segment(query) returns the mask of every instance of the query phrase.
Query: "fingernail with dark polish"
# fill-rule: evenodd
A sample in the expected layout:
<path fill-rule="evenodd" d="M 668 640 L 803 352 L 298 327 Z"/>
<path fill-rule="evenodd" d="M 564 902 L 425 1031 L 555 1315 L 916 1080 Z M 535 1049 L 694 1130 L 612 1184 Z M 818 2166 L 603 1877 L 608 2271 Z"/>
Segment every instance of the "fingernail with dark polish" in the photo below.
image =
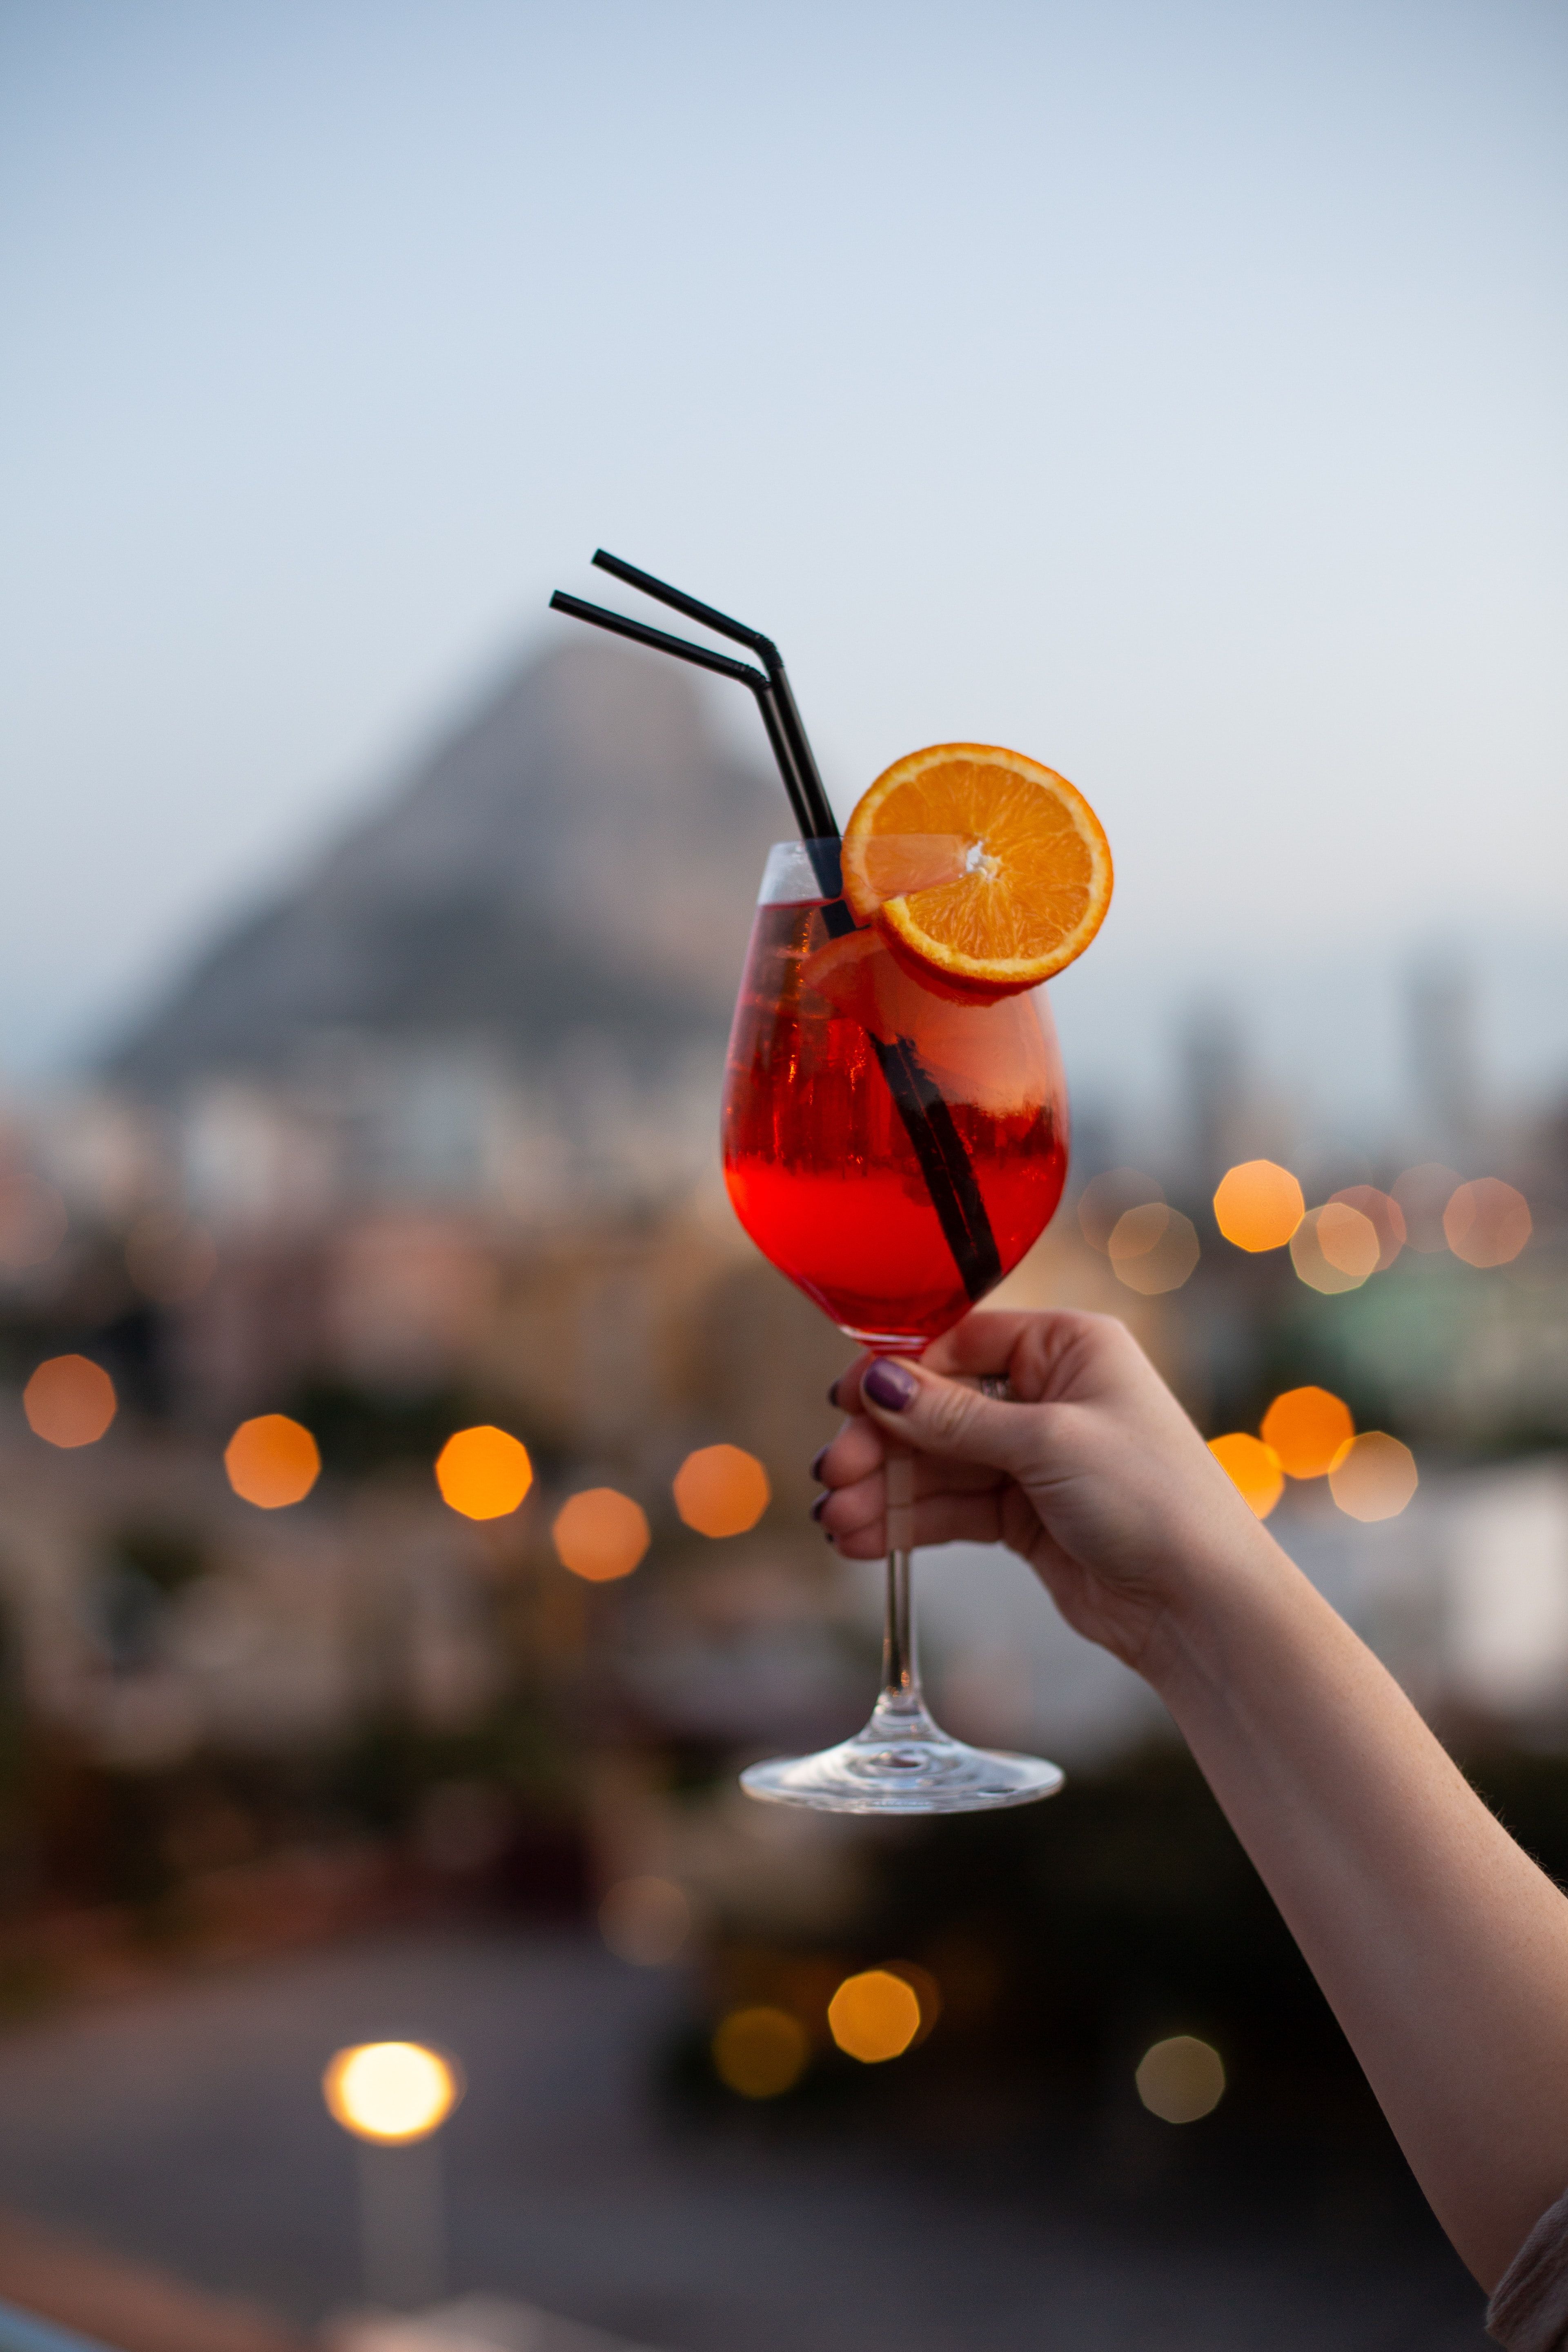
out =
<path fill-rule="evenodd" d="M 820 1523 L 821 1515 L 830 1498 L 829 1493 L 825 1492 L 816 1497 L 810 1507 L 809 1515 L 813 1521 Z"/>
<path fill-rule="evenodd" d="M 878 1359 L 861 1377 L 862 1391 L 885 1410 L 899 1412 L 905 1410 L 917 1392 L 919 1381 L 904 1364 L 890 1359 Z"/>
<path fill-rule="evenodd" d="M 815 1479 L 820 1481 L 822 1465 L 830 1448 L 827 1444 L 818 1450 L 809 1467 L 809 1475 Z"/>
<path fill-rule="evenodd" d="M 838 1383 L 837 1378 L 830 1385 L 826 1394 L 826 1400 L 830 1405 L 837 1408 L 838 1404 L 837 1389 Z"/>

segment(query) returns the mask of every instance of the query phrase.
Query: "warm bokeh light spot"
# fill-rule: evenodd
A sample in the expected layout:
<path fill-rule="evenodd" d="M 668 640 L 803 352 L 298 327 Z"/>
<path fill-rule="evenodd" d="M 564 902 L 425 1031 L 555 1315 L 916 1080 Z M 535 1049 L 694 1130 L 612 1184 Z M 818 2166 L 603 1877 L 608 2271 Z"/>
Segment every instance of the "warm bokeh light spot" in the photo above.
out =
<path fill-rule="evenodd" d="M 1378 1260 L 1373 1271 L 1384 1271 L 1395 1261 L 1407 1238 L 1405 1217 L 1397 1200 L 1372 1185 L 1359 1184 L 1342 1188 L 1331 1196 L 1331 1202 L 1353 1208 L 1369 1220 L 1376 1232 L 1380 1244 Z"/>
<path fill-rule="evenodd" d="M 679 1515 L 687 1525 L 712 1538 L 745 1533 L 760 1520 L 771 1500 L 771 1487 L 764 1466 L 753 1455 L 732 1444 L 721 1444 L 696 1450 L 687 1456 L 672 1485 Z"/>
<path fill-rule="evenodd" d="M 690 1907 L 681 1887 L 669 1879 L 645 1874 L 620 1881 L 607 1890 L 599 1907 L 599 1924 L 605 1946 L 619 1958 L 637 1966 L 658 1966 L 674 1958 L 685 1945 L 691 1927 Z"/>
<path fill-rule="evenodd" d="M 1143 2106 L 1163 2121 L 1179 2125 L 1197 2120 L 1214 2111 L 1227 2087 L 1223 2063 L 1212 2046 L 1195 2037 L 1184 2034 L 1166 2038 L 1151 2046 L 1135 2070 L 1135 2085 Z"/>
<path fill-rule="evenodd" d="M 1266 1518 L 1278 1502 L 1284 1489 L 1284 1475 L 1278 1456 L 1268 1444 L 1246 1433 L 1230 1433 L 1209 1441 L 1209 1448 L 1258 1517 Z"/>
<path fill-rule="evenodd" d="M 809 2055 L 809 2038 L 803 2023 L 789 2012 L 772 2006 L 760 2005 L 733 2011 L 720 2022 L 710 2048 L 715 2070 L 725 2085 L 744 2097 L 760 2100 L 780 2095 L 794 2086 L 805 2070 Z"/>
<path fill-rule="evenodd" d="M 1490 1267 L 1508 1263 L 1518 1255 L 1531 1237 L 1533 1223 L 1524 1195 L 1499 1179 L 1484 1178 L 1458 1185 L 1447 1202 L 1442 1220 L 1445 1236 L 1454 1255 L 1475 1267 Z"/>
<path fill-rule="evenodd" d="M 47 1360 L 36 1369 L 23 1392 L 25 1416 L 35 1433 L 58 1447 L 68 1449 L 92 1444 L 103 1436 L 116 1414 L 117 1399 L 110 1377 L 101 1367 L 79 1354 L 68 1354 Z"/>
<path fill-rule="evenodd" d="M 838 2048 L 863 2063 L 880 2063 L 901 2055 L 916 2040 L 921 2025 L 921 2008 L 915 1989 L 903 1976 L 881 1968 L 855 1974 L 841 1983 L 828 2005 L 828 2027 Z"/>
<path fill-rule="evenodd" d="M 1122 1213 L 1110 1234 L 1108 1249 L 1114 1273 L 1123 1285 L 1148 1297 L 1179 1288 L 1192 1274 L 1200 1255 L 1199 1239 L 1191 1220 L 1161 1202 L 1134 1206 Z"/>
<path fill-rule="evenodd" d="M 645 1512 L 634 1499 L 608 1486 L 584 1490 L 568 1499 L 554 1520 L 552 1532 L 558 1559 L 573 1573 L 591 1582 L 614 1580 L 633 1572 L 647 1551 L 651 1534 Z"/>
<path fill-rule="evenodd" d="M 1375 1269 L 1381 1254 L 1381 1244 L 1374 1223 L 1360 1211 L 1345 1203 L 1331 1202 L 1306 1213 L 1290 1239 L 1289 1251 L 1296 1275 L 1307 1286 L 1324 1295 L 1336 1295 L 1359 1288 Z"/>
<path fill-rule="evenodd" d="M 1287 1245 L 1305 1213 L 1304 1196 L 1294 1174 L 1278 1164 L 1262 1158 L 1231 1167 L 1214 1194 L 1214 1213 L 1223 1237 L 1247 1252 L 1258 1253 Z"/>
<path fill-rule="evenodd" d="M 1347 1405 L 1336 1396 L 1318 1386 L 1304 1386 L 1282 1393 L 1272 1402 L 1261 1423 L 1261 1436 L 1287 1474 L 1301 1480 L 1326 1475 L 1338 1454 L 1354 1435 L 1353 1419 Z"/>
<path fill-rule="evenodd" d="M 1349 1202 L 1331 1201 L 1315 1213 L 1318 1246 L 1330 1265 L 1361 1284 L 1378 1267 L 1384 1245 L 1375 1223 L 1361 1210 Z"/>
<path fill-rule="evenodd" d="M 462 1516 L 480 1521 L 504 1517 L 517 1510 L 532 1485 L 533 1472 L 527 1450 L 517 1438 L 493 1425 L 482 1424 L 461 1430 L 447 1441 L 434 1466 L 437 1482 L 445 1502 Z"/>
<path fill-rule="evenodd" d="M 270 1509 L 292 1506 L 309 1495 L 320 1475 L 321 1459 L 317 1444 L 310 1430 L 286 1415 L 273 1413 L 247 1420 L 237 1428 L 225 1451 L 224 1464 L 232 1488 L 237 1495 L 258 1508 Z"/>
<path fill-rule="evenodd" d="M 409 2042 L 384 2042 L 345 2048 L 334 2054 L 322 2077 L 322 2091 L 329 2111 L 341 2126 L 362 2138 L 385 2144 L 405 2144 L 426 2137 L 441 2125 L 462 2095 L 462 2084 L 453 2065 L 434 2050 Z"/>
<path fill-rule="evenodd" d="M 1098 1173 L 1086 1185 L 1078 1203 L 1079 1224 L 1086 1241 L 1101 1255 L 1109 1253 L 1110 1238 L 1119 1222 L 1130 1209 L 1163 1202 L 1163 1189 L 1155 1180 L 1134 1169 L 1119 1167 Z"/>
<path fill-rule="evenodd" d="M 1339 1451 L 1329 1470 L 1329 1484 L 1335 1504 L 1348 1515 L 1365 1523 L 1394 1517 L 1405 1507 L 1417 1489 L 1418 1476 L 1414 1456 L 1408 1447 L 1386 1433 L 1370 1432 L 1354 1438 Z"/>
<path fill-rule="evenodd" d="M 1443 1220 L 1447 1206 L 1460 1181 L 1456 1171 L 1440 1163 L 1422 1163 L 1400 1174 L 1392 1187 L 1392 1194 L 1403 1215 L 1408 1245 L 1420 1253 L 1438 1253 L 1447 1246 Z"/>

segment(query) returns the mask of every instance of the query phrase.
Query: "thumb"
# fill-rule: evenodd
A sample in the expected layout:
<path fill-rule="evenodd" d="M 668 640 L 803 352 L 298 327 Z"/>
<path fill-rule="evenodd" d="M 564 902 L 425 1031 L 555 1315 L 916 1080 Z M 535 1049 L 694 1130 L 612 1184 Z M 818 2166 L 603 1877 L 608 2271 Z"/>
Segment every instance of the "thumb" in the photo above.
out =
<path fill-rule="evenodd" d="M 974 1387 L 901 1359 L 878 1358 L 859 1375 L 860 1400 L 880 1427 L 904 1444 L 921 1451 L 1001 1470 L 1020 1478 L 1037 1444 L 1028 1408 L 986 1395 Z"/>

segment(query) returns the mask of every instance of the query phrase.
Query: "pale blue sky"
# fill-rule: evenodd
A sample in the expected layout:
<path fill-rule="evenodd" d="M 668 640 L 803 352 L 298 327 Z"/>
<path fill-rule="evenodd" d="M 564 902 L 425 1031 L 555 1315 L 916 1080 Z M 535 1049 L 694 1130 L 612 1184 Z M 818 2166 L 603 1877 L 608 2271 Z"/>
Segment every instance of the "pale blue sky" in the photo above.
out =
<path fill-rule="evenodd" d="M 890 756 L 953 735 L 1014 741 L 1072 775 L 1102 811 L 1119 858 L 1119 901 L 1100 943 L 1063 991 L 1110 1057 L 1143 1004 L 1173 1016 L 1194 989 L 1244 986 L 1297 1005 L 1314 969 L 1354 972 L 1465 920 L 1547 962 L 1568 933 L 1568 16 L 1558 5 L 504 5 L 487 0 L 10 0 L 0 7 L 0 415 L 6 846 L 0 944 L 0 1066 L 32 1067 L 101 1031 L 223 913 L 306 854 L 489 664 L 533 632 L 552 585 L 593 586 L 585 557 L 602 541 L 777 633 L 842 809 Z M 1568 993 L 1509 982 L 1508 1051 L 1534 1080 L 1568 1067 Z"/>

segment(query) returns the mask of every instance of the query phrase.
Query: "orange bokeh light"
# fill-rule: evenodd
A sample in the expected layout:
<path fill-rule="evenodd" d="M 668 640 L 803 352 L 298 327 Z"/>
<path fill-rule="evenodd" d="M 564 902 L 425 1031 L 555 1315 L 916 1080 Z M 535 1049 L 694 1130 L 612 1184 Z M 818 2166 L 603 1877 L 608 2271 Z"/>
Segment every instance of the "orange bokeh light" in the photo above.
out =
<path fill-rule="evenodd" d="M 1490 1267 L 1508 1263 L 1518 1255 L 1531 1235 L 1532 1219 L 1525 1197 L 1513 1187 L 1497 1179 L 1486 1178 L 1460 1184 L 1449 1198 L 1443 1214 L 1443 1230 L 1452 1254 L 1475 1267 Z"/>
<path fill-rule="evenodd" d="M 224 1454 L 225 1466 L 233 1492 L 259 1509 L 286 1507 L 303 1499 L 313 1488 L 321 1469 L 319 1450 L 310 1431 L 288 1416 L 273 1413 L 247 1420 L 236 1430 Z"/>
<path fill-rule="evenodd" d="M 26 1386 L 23 1398 L 25 1414 L 34 1433 L 58 1447 L 68 1449 L 92 1444 L 102 1437 L 116 1414 L 117 1400 L 110 1376 L 100 1366 L 77 1353 L 49 1359 L 37 1368 Z"/>
<path fill-rule="evenodd" d="M 1335 1504 L 1349 1516 L 1367 1523 L 1396 1516 L 1409 1503 L 1418 1486 L 1417 1469 L 1410 1449 L 1384 1432 L 1371 1432 L 1356 1437 L 1341 1448 L 1329 1470 L 1329 1483 Z"/>
<path fill-rule="evenodd" d="M 673 1482 L 674 1499 L 680 1517 L 687 1525 L 712 1538 L 745 1533 L 760 1520 L 771 1499 L 771 1487 L 764 1466 L 753 1455 L 732 1444 L 720 1444 L 695 1451 L 687 1456 Z"/>
<path fill-rule="evenodd" d="M 905 1977 L 879 1968 L 854 1975 L 841 1982 L 827 2009 L 828 2026 L 837 2046 L 863 2063 L 879 2063 L 903 2054 L 920 2035 L 921 2012 L 918 1993 Z"/>
<path fill-rule="evenodd" d="M 1261 1423 L 1262 1441 L 1273 1451 L 1285 1473 L 1304 1480 L 1326 1475 L 1339 1452 L 1354 1435 L 1353 1417 L 1342 1400 L 1320 1387 L 1308 1385 L 1282 1393 L 1274 1400 Z"/>
<path fill-rule="evenodd" d="M 1371 1222 L 1379 1238 L 1380 1253 L 1374 1271 L 1383 1272 L 1395 1261 L 1407 1238 L 1405 1216 L 1397 1200 L 1372 1185 L 1359 1184 L 1342 1188 L 1331 1196 L 1331 1202 L 1353 1208 Z"/>
<path fill-rule="evenodd" d="M 1354 1204 L 1332 1200 L 1317 1212 L 1317 1244 L 1327 1263 L 1359 1284 L 1378 1268 L 1383 1250 L 1382 1237 L 1374 1222 Z"/>
<path fill-rule="evenodd" d="M 715 2032 L 710 2049 L 715 2070 L 726 2086 L 745 2097 L 759 2100 L 777 2096 L 792 2088 L 805 2068 L 810 2057 L 810 2039 L 803 2023 L 790 2012 L 767 2004 L 734 2010 L 723 2018 Z"/>
<path fill-rule="evenodd" d="M 1267 1517 L 1279 1499 L 1284 1488 L 1284 1476 L 1279 1458 L 1271 1446 L 1258 1438 L 1245 1433 L 1231 1433 L 1209 1441 L 1209 1448 L 1259 1519 Z"/>
<path fill-rule="evenodd" d="M 1117 1279 L 1144 1296 L 1155 1296 L 1178 1288 L 1187 1280 L 1197 1264 L 1201 1251 L 1196 1231 L 1188 1218 L 1161 1202 L 1130 1207 L 1118 1220 L 1109 1238 L 1108 1250 Z"/>
<path fill-rule="evenodd" d="M 445 1444 L 435 1465 L 435 1476 L 444 1500 L 453 1510 L 473 1520 L 487 1520 L 508 1515 L 518 1508 L 532 1485 L 533 1470 L 526 1449 L 517 1438 L 493 1425 L 480 1424 L 458 1432 Z"/>
<path fill-rule="evenodd" d="M 646 1514 L 634 1499 L 610 1487 L 585 1490 L 570 1497 L 554 1519 L 552 1533 L 558 1558 L 566 1569 L 588 1581 L 614 1581 L 637 1569 L 647 1549 L 651 1537 Z"/>
<path fill-rule="evenodd" d="M 1306 1211 L 1300 1184 L 1290 1171 L 1268 1160 L 1257 1160 L 1233 1166 L 1223 1178 L 1214 1196 L 1214 1213 L 1221 1234 L 1237 1246 L 1254 1254 L 1287 1245 Z"/>
<path fill-rule="evenodd" d="M 1303 1283 L 1324 1295 L 1336 1295 L 1359 1288 L 1375 1269 L 1381 1255 L 1380 1236 L 1371 1219 L 1350 1204 L 1331 1202 L 1306 1213 L 1290 1239 L 1289 1251 L 1295 1272 Z"/>

